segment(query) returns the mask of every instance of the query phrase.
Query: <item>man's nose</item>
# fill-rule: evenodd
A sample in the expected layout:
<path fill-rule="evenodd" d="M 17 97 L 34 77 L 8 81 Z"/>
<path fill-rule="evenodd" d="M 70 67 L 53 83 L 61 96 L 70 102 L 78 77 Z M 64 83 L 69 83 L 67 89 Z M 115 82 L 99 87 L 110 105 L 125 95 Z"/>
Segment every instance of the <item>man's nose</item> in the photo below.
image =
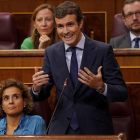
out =
<path fill-rule="evenodd" d="M 134 13 L 132 17 L 134 21 L 135 20 L 137 19 L 137 18 L 136 14 Z"/>
<path fill-rule="evenodd" d="M 64 33 L 67 34 L 68 32 L 68 28 L 66 27 L 64 27 Z"/>

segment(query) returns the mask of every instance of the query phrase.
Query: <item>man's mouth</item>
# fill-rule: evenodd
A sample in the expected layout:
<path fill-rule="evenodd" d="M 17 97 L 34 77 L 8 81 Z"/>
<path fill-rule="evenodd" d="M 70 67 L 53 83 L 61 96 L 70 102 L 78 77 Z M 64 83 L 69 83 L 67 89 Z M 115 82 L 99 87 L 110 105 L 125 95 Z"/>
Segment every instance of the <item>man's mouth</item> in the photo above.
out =
<path fill-rule="evenodd" d="M 140 23 L 138 22 L 133 22 L 132 25 L 140 25 Z"/>
<path fill-rule="evenodd" d="M 72 35 L 64 35 L 63 37 L 67 40 L 72 40 L 70 39 L 74 36 Z"/>

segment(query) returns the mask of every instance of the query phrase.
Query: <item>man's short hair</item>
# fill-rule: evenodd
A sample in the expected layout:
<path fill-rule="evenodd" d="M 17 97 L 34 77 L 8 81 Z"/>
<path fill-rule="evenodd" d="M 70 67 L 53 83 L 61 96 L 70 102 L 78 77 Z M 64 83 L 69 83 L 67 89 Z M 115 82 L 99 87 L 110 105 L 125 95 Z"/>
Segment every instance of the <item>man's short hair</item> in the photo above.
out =
<path fill-rule="evenodd" d="M 140 0 L 125 0 L 123 5 L 122 8 L 122 16 L 125 17 L 124 8 L 125 5 L 128 4 L 132 3 L 136 1 L 140 2 Z"/>
<path fill-rule="evenodd" d="M 76 15 L 76 20 L 78 24 L 78 26 L 81 20 L 82 18 L 83 20 L 83 15 L 81 10 L 78 4 L 75 3 L 70 1 L 64 1 L 66 2 L 62 3 L 56 8 L 54 16 L 59 19 L 65 17 L 67 15 L 72 15 L 72 14 Z"/>

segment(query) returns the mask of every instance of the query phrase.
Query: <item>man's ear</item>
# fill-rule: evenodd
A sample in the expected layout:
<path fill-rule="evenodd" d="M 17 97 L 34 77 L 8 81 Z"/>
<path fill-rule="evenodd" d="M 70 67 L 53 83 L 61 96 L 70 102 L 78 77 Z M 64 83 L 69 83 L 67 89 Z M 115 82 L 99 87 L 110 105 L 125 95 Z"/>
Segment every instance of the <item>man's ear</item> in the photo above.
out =
<path fill-rule="evenodd" d="M 125 17 L 122 17 L 122 19 L 125 25 L 127 26 Z"/>
<path fill-rule="evenodd" d="M 79 25 L 80 29 L 82 29 L 83 23 L 84 22 L 82 18 L 81 21 L 80 20 Z"/>

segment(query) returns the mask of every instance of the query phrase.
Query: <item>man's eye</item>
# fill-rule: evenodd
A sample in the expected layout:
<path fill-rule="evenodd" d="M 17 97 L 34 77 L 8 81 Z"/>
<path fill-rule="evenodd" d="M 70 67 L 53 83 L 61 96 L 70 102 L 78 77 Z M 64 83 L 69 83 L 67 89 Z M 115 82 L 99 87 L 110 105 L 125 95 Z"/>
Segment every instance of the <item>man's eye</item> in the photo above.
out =
<path fill-rule="evenodd" d="M 46 21 L 51 21 L 51 19 L 46 19 Z"/>
<path fill-rule="evenodd" d="M 140 11 L 135 13 L 137 14 L 135 15 L 140 15 Z"/>
<path fill-rule="evenodd" d="M 133 15 L 133 13 L 130 13 L 126 16 L 129 17 Z"/>
<path fill-rule="evenodd" d="M 69 23 L 68 26 L 73 26 L 73 23 Z"/>
<path fill-rule="evenodd" d="M 17 99 L 20 97 L 18 95 L 14 95 L 14 98 Z"/>
<path fill-rule="evenodd" d="M 57 25 L 57 28 L 62 28 L 64 26 L 60 25 Z"/>

